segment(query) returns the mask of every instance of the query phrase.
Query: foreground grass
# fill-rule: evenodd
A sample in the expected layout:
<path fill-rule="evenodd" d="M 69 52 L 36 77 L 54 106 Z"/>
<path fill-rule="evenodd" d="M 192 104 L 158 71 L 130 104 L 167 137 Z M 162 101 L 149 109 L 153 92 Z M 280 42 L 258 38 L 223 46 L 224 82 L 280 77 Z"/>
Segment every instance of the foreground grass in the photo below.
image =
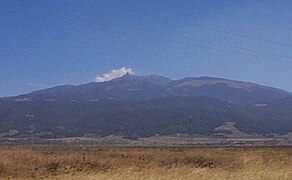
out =
<path fill-rule="evenodd" d="M 206 148 L 88 148 L 66 147 L 36 147 L 32 148 L 16 147 L 10 148 L 4 147 L 0 149 L 0 179 L 77 179 L 154 179 L 236 179 L 292 179 L 292 147 L 252 147 Z"/>

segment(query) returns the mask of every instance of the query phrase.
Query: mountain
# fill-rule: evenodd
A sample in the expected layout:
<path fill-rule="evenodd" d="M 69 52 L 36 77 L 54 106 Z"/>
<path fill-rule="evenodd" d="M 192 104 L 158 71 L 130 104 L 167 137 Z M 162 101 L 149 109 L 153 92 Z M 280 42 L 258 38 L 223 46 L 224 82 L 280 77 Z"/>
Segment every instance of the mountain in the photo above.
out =
<path fill-rule="evenodd" d="M 60 101 L 64 102 L 71 101 L 94 101 L 107 99 L 118 100 L 150 99 L 160 97 L 166 96 L 169 94 L 164 87 L 164 85 L 170 82 L 170 79 L 159 76 L 139 76 L 128 75 L 109 81 L 100 83 L 94 82 L 77 86 L 68 85 L 60 86 L 48 89 L 37 91 L 27 94 L 15 97 L 8 98 L 9 100 L 16 101 Z"/>
<path fill-rule="evenodd" d="M 142 76 L 127 75 L 110 81 L 98 83 L 94 82 L 78 86 L 66 85 L 38 91 L 15 97 L 7 98 L 13 101 L 60 101 L 64 102 L 71 101 L 94 101 L 107 99 L 122 100 L 120 101 L 129 100 L 150 99 L 162 97 L 179 96 L 188 96 L 192 97 L 199 96 L 207 96 L 215 98 L 219 100 L 225 101 L 238 104 L 252 104 L 270 101 L 287 97 L 292 94 L 285 91 L 252 83 L 236 81 L 224 79 L 207 77 L 193 78 L 186 78 L 179 80 L 173 80 L 160 76 L 155 75 L 147 76 Z"/>
<path fill-rule="evenodd" d="M 185 78 L 180 80 L 174 81 L 169 85 L 168 90 L 174 94 L 180 96 L 201 96 L 203 95 L 213 97 L 221 100 L 239 104 L 251 104 L 259 102 L 264 102 L 283 98 L 288 96 L 292 94 L 285 91 L 278 89 L 264 86 L 253 83 L 247 82 L 236 81 L 218 78 L 204 77 L 198 78 Z"/>
<path fill-rule="evenodd" d="M 273 134 L 286 134 L 292 131 L 292 99 L 291 94 L 285 91 L 250 83 L 209 77 L 193 78 L 186 78 L 179 80 L 172 80 L 158 75 L 146 76 L 138 76 L 128 75 L 106 82 L 98 83 L 94 82 L 77 86 L 65 85 L 33 92 L 28 94 L 0 99 L 0 136 L 23 137 L 27 136 L 32 128 L 38 137 L 59 137 L 82 136 L 86 134 L 92 134 L 97 136 L 120 135 L 127 137 L 148 137 L 156 135 L 167 135 L 180 133 L 187 134 L 193 134 L 214 135 L 228 125 L 232 124 L 232 128 L 241 133 L 266 135 Z"/>

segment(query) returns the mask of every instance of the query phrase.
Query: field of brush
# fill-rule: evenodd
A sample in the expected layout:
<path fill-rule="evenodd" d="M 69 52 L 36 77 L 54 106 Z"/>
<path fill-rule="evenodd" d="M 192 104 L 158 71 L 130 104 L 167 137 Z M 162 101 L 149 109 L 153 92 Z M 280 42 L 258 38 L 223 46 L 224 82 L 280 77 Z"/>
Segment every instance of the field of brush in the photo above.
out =
<path fill-rule="evenodd" d="M 217 179 L 272 179 L 292 179 L 292 147 L 201 147 L 185 148 L 181 147 L 165 148 L 128 148 L 64 147 L 0 147 L 0 179 L 94 179 L 155 179 Z"/>

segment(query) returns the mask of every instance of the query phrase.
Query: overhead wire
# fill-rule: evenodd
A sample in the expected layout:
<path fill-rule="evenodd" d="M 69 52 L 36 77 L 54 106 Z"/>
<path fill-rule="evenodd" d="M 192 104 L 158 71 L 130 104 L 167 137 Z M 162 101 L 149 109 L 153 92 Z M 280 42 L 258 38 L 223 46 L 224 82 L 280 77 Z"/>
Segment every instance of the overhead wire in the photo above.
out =
<path fill-rule="evenodd" d="M 228 46 L 228 48 L 235 49 L 240 51 L 240 55 L 249 56 L 247 57 L 252 57 L 269 61 L 274 62 L 280 62 L 292 63 L 292 61 L 290 61 L 290 59 L 292 60 L 292 56 L 283 55 L 275 54 L 267 52 L 259 51 L 247 48 L 236 46 Z M 139 32 L 142 31 L 148 34 L 166 35 L 170 35 L 173 37 L 177 37 L 177 38 L 191 42 L 195 41 L 209 44 L 214 45 L 215 43 L 211 41 L 188 37 L 174 33 L 167 33 L 154 30 L 144 29 L 146 28 L 126 28 L 118 30 L 116 29 L 110 29 L 111 31 L 122 32 L 127 32 L 132 34 L 133 36 L 133 31 Z M 185 42 L 180 41 L 171 39 L 166 39 L 167 42 L 182 44 L 186 45 L 190 47 L 194 47 L 202 49 L 220 52 L 233 54 L 237 54 L 238 56 L 238 52 L 228 50 L 225 48 L 212 47 L 208 46 L 196 45 L 193 44 L 191 45 Z M 263 56 L 272 56 L 276 58 L 280 59 L 280 61 L 270 60 Z M 251 54 L 251 53 L 255 53 L 256 54 Z"/>

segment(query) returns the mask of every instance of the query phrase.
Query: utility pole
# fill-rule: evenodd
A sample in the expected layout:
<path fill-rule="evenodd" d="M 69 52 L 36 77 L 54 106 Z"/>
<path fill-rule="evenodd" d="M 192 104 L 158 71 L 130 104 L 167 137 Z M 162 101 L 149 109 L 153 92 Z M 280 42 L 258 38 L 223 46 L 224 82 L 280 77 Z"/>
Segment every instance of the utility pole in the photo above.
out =
<path fill-rule="evenodd" d="M 191 114 L 188 118 L 188 123 L 187 134 L 188 132 L 187 139 L 187 145 L 188 147 L 192 145 L 192 142 L 191 144 L 192 140 L 191 130 L 190 127 L 191 129 L 193 124 L 192 123 L 192 118 Z"/>
<path fill-rule="evenodd" d="M 31 138 L 31 146 L 35 145 L 34 144 L 34 136 L 33 125 L 33 121 L 34 115 L 30 114 L 28 114 L 24 116 L 28 119 L 28 121 L 30 126 Z"/>

